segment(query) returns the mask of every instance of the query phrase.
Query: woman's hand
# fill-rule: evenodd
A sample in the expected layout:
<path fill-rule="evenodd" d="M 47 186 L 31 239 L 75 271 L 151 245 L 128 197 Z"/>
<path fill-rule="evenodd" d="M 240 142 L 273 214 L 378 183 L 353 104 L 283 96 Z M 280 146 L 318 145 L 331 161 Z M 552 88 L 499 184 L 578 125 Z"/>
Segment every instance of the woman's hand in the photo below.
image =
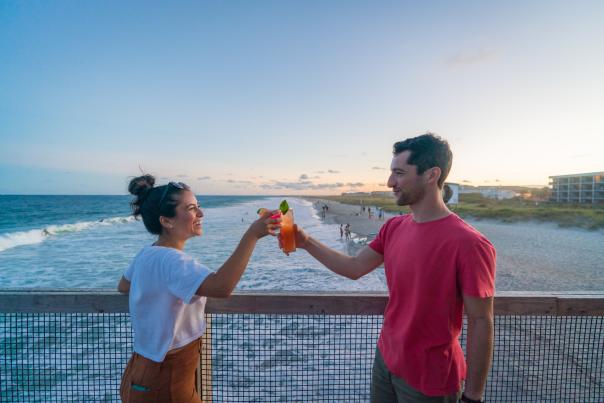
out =
<path fill-rule="evenodd" d="M 252 223 L 248 231 L 254 236 L 259 239 L 267 235 L 277 236 L 276 232 L 281 226 L 281 215 L 279 210 L 274 210 L 272 211 L 264 211 L 261 215 L 259 219 Z"/>

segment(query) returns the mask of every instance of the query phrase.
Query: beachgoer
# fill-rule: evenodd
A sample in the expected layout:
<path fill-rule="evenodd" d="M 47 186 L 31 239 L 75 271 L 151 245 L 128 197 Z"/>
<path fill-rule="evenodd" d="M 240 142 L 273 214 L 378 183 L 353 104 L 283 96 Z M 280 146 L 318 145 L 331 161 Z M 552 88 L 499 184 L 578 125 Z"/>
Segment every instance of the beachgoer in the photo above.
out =
<path fill-rule="evenodd" d="M 131 180 L 128 191 L 137 197 L 131 202 L 134 217 L 141 216 L 147 231 L 159 237 L 152 245 L 144 247 L 134 258 L 119 282 L 118 291 L 129 294 L 129 308 L 134 337 L 134 351 L 123 374 L 120 389 L 120 396 L 123 402 L 201 402 L 195 387 L 195 374 L 200 358 L 201 339 L 206 327 L 204 316 L 206 297 L 229 297 L 242 275 L 258 240 L 268 234 L 273 235 L 280 226 L 280 218 L 269 218 L 278 211 L 266 212 L 248 228 L 232 255 L 215 273 L 182 251 L 189 238 L 201 236 L 203 213 L 193 192 L 184 183 L 174 182 L 158 187 L 154 187 L 155 179 L 150 175 L 144 175 Z"/>
<path fill-rule="evenodd" d="M 345 227 L 345 235 L 347 240 L 350 240 L 351 238 L 351 234 L 350 225 L 348 222 Z"/>
<path fill-rule="evenodd" d="M 305 250 L 335 273 L 353 279 L 358 279 L 384 264 L 389 297 L 377 346 L 371 381 L 371 402 L 427 401 L 456 402 L 460 397 L 463 402 L 479 402 L 483 396 L 493 350 L 493 307 L 496 255 L 494 247 L 485 237 L 447 208 L 440 192 L 451 167 L 452 155 L 448 143 L 439 137 L 429 133 L 395 143 L 388 184 L 399 206 L 409 206 L 412 213 L 391 218 L 383 225 L 375 239 L 355 256 L 349 256 L 329 248 L 308 235 L 300 228 L 296 228 L 296 246 Z M 459 342 L 463 312 L 467 315 L 467 365 Z M 462 384 L 465 379 L 465 386 L 462 393 Z"/>
<path fill-rule="evenodd" d="M 342 238 L 344 233 L 343 226 L 343 224 L 340 224 L 340 238 Z"/>

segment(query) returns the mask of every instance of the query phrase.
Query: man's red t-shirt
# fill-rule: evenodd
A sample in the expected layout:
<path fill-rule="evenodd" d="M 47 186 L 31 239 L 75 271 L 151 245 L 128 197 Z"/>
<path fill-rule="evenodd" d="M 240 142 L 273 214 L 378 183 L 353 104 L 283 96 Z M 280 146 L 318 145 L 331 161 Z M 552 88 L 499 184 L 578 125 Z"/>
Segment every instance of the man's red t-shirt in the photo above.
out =
<path fill-rule="evenodd" d="M 466 374 L 466 366 L 462 349 L 458 338 L 461 331 L 463 306 L 462 294 L 472 297 L 490 297 L 494 295 L 496 253 L 492 244 L 479 232 L 454 214 L 434 221 L 417 224 L 410 214 L 392 218 L 385 223 L 369 246 L 384 257 L 385 274 L 389 291 L 389 300 L 385 311 L 383 325 L 378 342 L 378 347 L 389 370 L 414 388 L 429 396 L 449 395 L 457 392 Z"/>

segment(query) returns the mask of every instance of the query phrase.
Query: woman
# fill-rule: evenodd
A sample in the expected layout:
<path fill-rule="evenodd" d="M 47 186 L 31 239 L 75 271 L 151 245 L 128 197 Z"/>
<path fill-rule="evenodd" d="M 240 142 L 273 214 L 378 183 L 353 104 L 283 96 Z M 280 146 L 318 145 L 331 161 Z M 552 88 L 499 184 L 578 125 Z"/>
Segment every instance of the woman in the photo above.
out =
<path fill-rule="evenodd" d="M 203 213 L 195 196 L 188 186 L 180 182 L 154 187 L 155 179 L 149 174 L 132 179 L 127 190 L 136 197 L 131 203 L 134 217 L 141 216 L 147 230 L 159 237 L 154 244 L 143 248 L 137 255 L 119 282 L 118 291 L 129 294 L 129 307 L 134 335 L 134 350 L 123 375 L 119 394 L 124 402 L 202 402 L 195 389 L 195 371 L 199 363 L 201 337 L 205 330 L 204 312 L 206 297 L 229 297 L 242 275 L 258 239 L 270 234 L 274 236 L 280 225 L 281 218 L 269 218 L 278 211 L 266 212 L 248 228 L 234 252 L 216 272 L 212 272 L 182 251 L 188 239 L 202 234 L 202 223 Z"/>

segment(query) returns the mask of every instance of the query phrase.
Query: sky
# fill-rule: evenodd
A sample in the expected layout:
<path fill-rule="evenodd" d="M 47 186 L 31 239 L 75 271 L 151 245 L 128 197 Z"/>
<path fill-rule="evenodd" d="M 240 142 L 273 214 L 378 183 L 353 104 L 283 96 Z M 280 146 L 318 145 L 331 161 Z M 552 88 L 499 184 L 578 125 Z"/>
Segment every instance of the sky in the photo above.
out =
<path fill-rule="evenodd" d="M 450 182 L 475 185 L 523 185 L 546 186 L 551 175 L 604 171 L 604 1 L 313 1 L 0 1 L 0 6 L 0 194 L 125 194 L 128 180 L 142 171 L 156 175 L 160 184 L 172 179 L 189 183 L 198 194 L 338 194 L 343 192 L 386 190 L 393 143 L 431 131 L 449 140 L 454 156 Z"/>

